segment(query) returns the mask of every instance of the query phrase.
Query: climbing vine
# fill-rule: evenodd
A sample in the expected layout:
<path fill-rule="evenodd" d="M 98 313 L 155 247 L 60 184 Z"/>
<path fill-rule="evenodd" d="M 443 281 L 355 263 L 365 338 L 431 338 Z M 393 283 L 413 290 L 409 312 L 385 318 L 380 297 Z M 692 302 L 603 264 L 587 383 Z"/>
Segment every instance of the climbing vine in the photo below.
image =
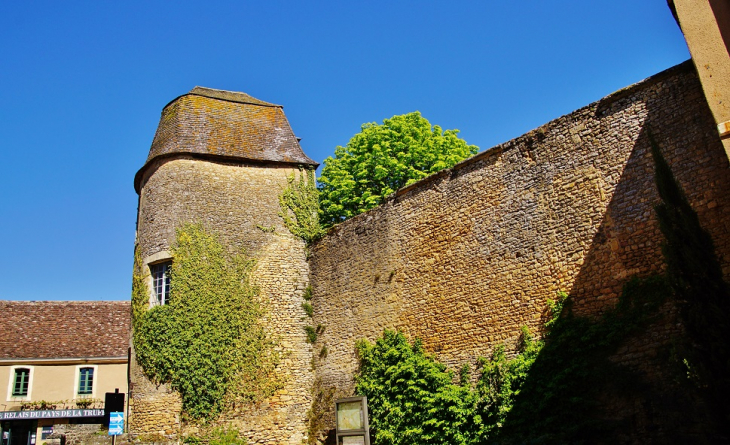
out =
<path fill-rule="evenodd" d="M 410 343 L 401 332 L 385 330 L 382 337 L 374 343 L 363 341 L 357 343 L 356 348 L 360 361 L 360 371 L 356 378 L 356 393 L 368 397 L 373 444 L 409 445 L 414 444 L 438 444 L 451 445 L 476 443 L 482 422 L 475 409 L 476 401 L 475 393 L 471 388 L 453 383 L 453 375 L 440 363 L 425 353 L 419 340 Z"/>
<path fill-rule="evenodd" d="M 322 382 L 321 378 L 316 378 L 312 387 L 312 403 L 307 413 L 307 445 L 318 445 L 325 441 L 325 433 L 327 424 L 327 414 L 333 405 L 335 400 L 335 387 L 324 388 Z"/>
<path fill-rule="evenodd" d="M 385 330 L 382 338 L 373 343 L 362 340 L 356 346 L 361 366 L 356 379 L 356 392 L 368 397 L 375 444 L 479 444 L 495 436 L 510 412 L 544 344 L 534 339 L 527 328 L 523 326 L 517 354 L 511 359 L 507 358 L 504 346 L 497 347 L 490 359 L 479 359 L 478 381 L 473 386 L 469 378 L 470 370 L 468 364 L 461 368 L 458 384 L 454 383 L 455 377 L 446 367 L 424 352 L 421 342 L 417 339 L 410 343 L 401 332 Z M 551 316 L 547 324 L 554 324 L 560 315 L 567 295 L 561 294 L 556 301 L 550 301 Z"/>
<path fill-rule="evenodd" d="M 146 374 L 153 382 L 170 384 L 182 396 L 183 410 L 192 420 L 210 418 L 241 403 L 248 403 L 270 395 L 282 385 L 273 372 L 280 358 L 274 351 L 275 343 L 265 332 L 260 322 L 264 310 L 257 300 L 258 290 L 249 280 L 254 261 L 241 254 L 229 255 L 215 234 L 205 230 L 201 224 L 186 224 L 177 229 L 175 243 L 172 247 L 171 288 L 168 304 L 148 308 L 149 295 L 145 281 L 145 272 L 137 253 L 133 281 L 133 309 L 134 343 L 137 359 Z"/>
<path fill-rule="evenodd" d="M 615 397 L 634 396 L 650 397 L 649 388 L 638 374 L 609 360 L 624 340 L 644 328 L 654 320 L 659 306 L 672 292 L 663 276 L 654 276 L 641 279 L 634 277 L 625 284 L 617 306 L 607 310 L 598 318 L 575 316 L 571 310 L 572 302 L 568 297 L 562 304 L 553 304 L 553 316 L 546 325 L 547 330 L 530 366 L 517 368 L 519 385 L 509 398 L 509 411 L 493 417 L 498 422 L 488 438 L 498 443 L 594 443 L 619 439 L 612 436 L 619 432 L 611 422 L 602 418 L 601 407 L 596 403 L 601 396 L 610 393 Z M 489 397 L 502 389 L 499 385 L 481 393 L 480 397 Z M 509 371 L 505 380 L 509 382 L 515 379 Z"/>
<path fill-rule="evenodd" d="M 135 246 L 134 257 L 133 277 L 132 284 L 132 296 L 131 301 L 133 332 L 133 340 L 135 344 L 144 339 L 138 338 L 140 326 L 145 314 L 149 307 L 150 296 L 146 281 L 149 274 L 143 264 L 140 252 L 138 246 Z"/>
<path fill-rule="evenodd" d="M 522 327 L 517 353 L 509 359 L 504 346 L 497 346 L 491 357 L 479 359 L 476 385 L 470 385 L 467 370 L 462 370 L 458 385 L 452 372 L 423 351 L 420 341 L 409 342 L 402 333 L 387 330 L 375 343 L 361 341 L 356 345 L 361 367 L 356 379 L 356 393 L 368 396 L 375 445 L 518 443 L 577 443 L 606 437 L 606 430 L 596 415 L 595 399 L 599 390 L 609 387 L 629 392 L 636 388 L 626 383 L 638 377 L 607 360 L 622 340 L 650 321 L 658 306 L 671 291 L 662 277 L 644 279 L 632 279 L 626 285 L 618 305 L 597 320 L 572 315 L 567 294 L 560 294 L 558 299 L 548 302 L 549 315 L 543 340 L 535 340 L 527 328 Z"/>
<path fill-rule="evenodd" d="M 476 393 L 477 403 L 475 408 L 482 418 L 483 424 L 480 431 L 482 436 L 487 436 L 495 431 L 505 423 L 508 415 L 513 408 L 515 396 L 520 392 L 539 353 L 543 346 L 543 342 L 535 340 L 527 328 L 522 326 L 520 340 L 518 346 L 518 355 L 508 360 L 504 345 L 500 345 L 494 350 L 491 359 L 480 358 L 478 364 L 481 369 L 480 375 L 476 387 Z"/>
<path fill-rule="evenodd" d="M 314 170 L 310 169 L 304 170 L 300 168 L 298 179 L 294 173 L 289 177 L 287 186 L 279 197 L 280 209 L 279 215 L 283 218 L 285 226 L 289 229 L 291 233 L 303 239 L 308 245 L 320 238 L 325 231 L 320 223 L 319 216 L 320 212 L 319 195 L 314 175 Z"/>

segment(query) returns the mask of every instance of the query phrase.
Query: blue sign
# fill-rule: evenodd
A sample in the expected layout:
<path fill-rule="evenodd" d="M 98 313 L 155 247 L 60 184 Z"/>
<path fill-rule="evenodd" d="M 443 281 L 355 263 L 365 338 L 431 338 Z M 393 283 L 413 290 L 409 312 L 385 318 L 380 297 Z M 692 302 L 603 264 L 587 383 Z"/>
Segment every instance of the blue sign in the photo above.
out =
<path fill-rule="evenodd" d="M 111 435 L 120 435 L 124 433 L 124 412 L 110 412 L 110 418 L 108 434 Z"/>

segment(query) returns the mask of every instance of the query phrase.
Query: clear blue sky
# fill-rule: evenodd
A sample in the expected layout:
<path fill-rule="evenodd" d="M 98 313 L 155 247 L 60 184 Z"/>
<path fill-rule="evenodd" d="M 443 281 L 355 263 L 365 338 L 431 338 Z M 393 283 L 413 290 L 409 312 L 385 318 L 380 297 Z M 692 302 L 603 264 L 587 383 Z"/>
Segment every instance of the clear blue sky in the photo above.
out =
<path fill-rule="evenodd" d="M 0 299 L 39 300 L 121 300 L 129 298 L 137 197 L 132 185 L 134 173 L 144 164 L 163 105 L 197 85 L 245 92 L 260 99 L 282 105 L 307 154 L 320 163 L 359 130 L 360 125 L 418 109 L 433 124 L 461 130 L 461 137 L 485 150 L 689 58 L 684 40 L 663 0 L 561 1 L 407 1 L 331 2 L 257 1 L 176 2 L 136 1 L 43 2 L 0 1 L 0 167 L 2 252 L 0 256 Z"/>

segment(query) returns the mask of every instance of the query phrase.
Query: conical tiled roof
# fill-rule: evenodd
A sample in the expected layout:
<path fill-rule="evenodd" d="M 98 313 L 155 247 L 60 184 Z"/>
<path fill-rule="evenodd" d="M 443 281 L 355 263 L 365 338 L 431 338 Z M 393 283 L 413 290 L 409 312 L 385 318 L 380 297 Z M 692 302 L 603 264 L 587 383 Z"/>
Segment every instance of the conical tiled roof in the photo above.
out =
<path fill-rule="evenodd" d="M 191 154 L 206 157 L 216 157 L 257 162 L 269 162 L 304 165 L 315 167 L 319 165 L 304 154 L 290 126 L 281 106 L 265 102 L 243 93 L 195 87 L 190 92 L 175 99 L 165 106 L 145 165 L 136 173 L 135 188 L 139 193 L 141 179 L 146 168 L 154 159 L 179 154 Z"/>

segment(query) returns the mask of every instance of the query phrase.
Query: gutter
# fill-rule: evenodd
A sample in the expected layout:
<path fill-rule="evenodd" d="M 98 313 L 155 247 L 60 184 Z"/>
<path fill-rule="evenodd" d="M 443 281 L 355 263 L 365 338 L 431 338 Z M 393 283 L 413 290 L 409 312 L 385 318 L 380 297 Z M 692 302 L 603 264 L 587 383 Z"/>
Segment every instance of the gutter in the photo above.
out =
<path fill-rule="evenodd" d="M 23 364 L 52 365 L 83 364 L 123 364 L 128 362 L 128 357 L 126 356 L 100 357 L 69 357 L 47 358 L 6 358 L 0 359 L 0 366 L 5 365 L 21 365 Z"/>

